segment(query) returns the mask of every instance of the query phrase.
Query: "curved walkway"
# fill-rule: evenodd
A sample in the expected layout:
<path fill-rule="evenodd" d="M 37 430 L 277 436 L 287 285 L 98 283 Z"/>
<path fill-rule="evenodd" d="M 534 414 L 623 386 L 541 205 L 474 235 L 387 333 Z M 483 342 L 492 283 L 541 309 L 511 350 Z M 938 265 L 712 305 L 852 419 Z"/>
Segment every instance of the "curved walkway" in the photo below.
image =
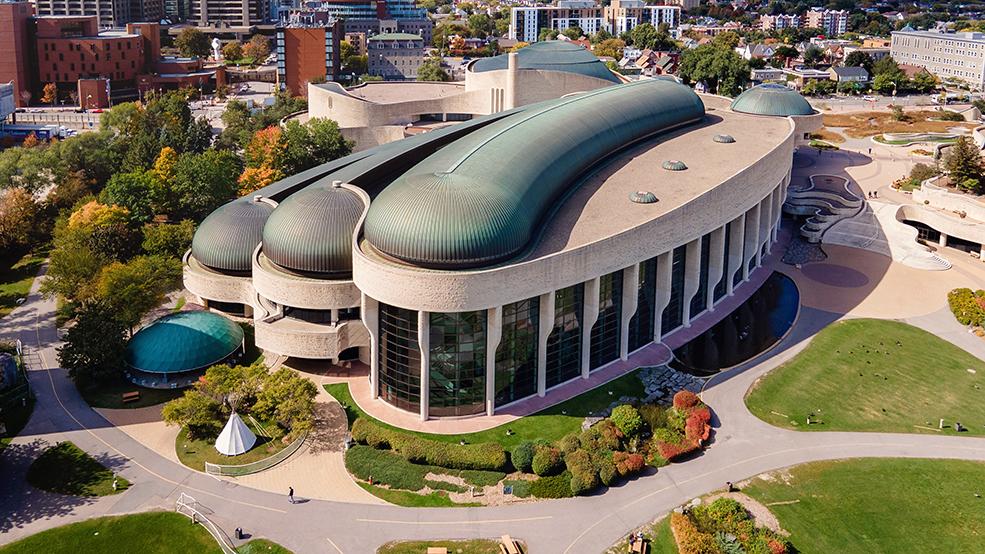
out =
<path fill-rule="evenodd" d="M 371 553 L 381 543 L 394 539 L 493 537 L 507 533 L 526 541 L 534 553 L 600 553 L 629 530 L 694 497 L 721 487 L 727 481 L 737 481 L 798 463 L 834 458 L 879 456 L 955 458 L 985 461 L 985 439 L 884 433 L 801 433 L 774 428 L 752 416 L 743 405 L 744 393 L 755 379 L 799 352 L 819 329 L 842 317 L 842 313 L 804 307 L 793 331 L 771 352 L 714 378 L 703 393 L 716 412 L 714 446 L 687 463 L 673 465 L 597 496 L 496 507 L 449 509 L 411 509 L 385 505 L 349 504 L 316 500 L 290 505 L 284 495 L 248 488 L 197 473 L 158 455 L 113 426 L 85 404 L 63 370 L 54 368 L 57 337 L 53 324 L 53 305 L 32 292 L 29 301 L 4 322 L 7 333 L 37 347 L 38 356 L 32 356 L 30 376 L 39 400 L 25 433 L 0 455 L 0 474 L 5 475 L 0 492 L 0 543 L 9 542 L 44 529 L 99 515 L 172 507 L 179 493 L 186 491 L 215 512 L 209 516 L 227 530 L 238 526 L 255 536 L 266 536 L 297 552 Z M 44 441 L 71 440 L 135 484 L 123 494 L 91 501 L 43 493 L 30 488 L 22 477 Z M 909 320 L 953 340 L 959 336 L 960 326 L 935 311 Z M 985 359 L 985 345 L 966 340 L 958 343 Z M 305 491 L 296 485 L 298 497 L 305 498 Z"/>

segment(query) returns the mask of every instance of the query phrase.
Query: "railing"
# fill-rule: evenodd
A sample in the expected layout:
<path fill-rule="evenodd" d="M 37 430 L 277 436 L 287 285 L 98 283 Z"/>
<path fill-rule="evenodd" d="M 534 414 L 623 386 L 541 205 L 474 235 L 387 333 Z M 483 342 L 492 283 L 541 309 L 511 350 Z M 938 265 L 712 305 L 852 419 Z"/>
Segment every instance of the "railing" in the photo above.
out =
<path fill-rule="evenodd" d="M 206 473 L 211 475 L 226 476 L 243 476 L 259 472 L 270 468 L 286 459 L 299 449 L 307 437 L 307 434 L 300 437 L 283 449 L 270 457 L 258 461 L 240 465 L 232 465 L 214 464 L 206 462 L 205 467 Z"/>
<path fill-rule="evenodd" d="M 235 554 L 237 553 L 227 535 L 203 513 L 198 508 L 198 502 L 192 497 L 183 492 L 179 496 L 179 498 L 176 503 L 176 512 L 180 513 L 189 517 L 195 523 L 201 524 L 219 544 L 224 554 Z"/>

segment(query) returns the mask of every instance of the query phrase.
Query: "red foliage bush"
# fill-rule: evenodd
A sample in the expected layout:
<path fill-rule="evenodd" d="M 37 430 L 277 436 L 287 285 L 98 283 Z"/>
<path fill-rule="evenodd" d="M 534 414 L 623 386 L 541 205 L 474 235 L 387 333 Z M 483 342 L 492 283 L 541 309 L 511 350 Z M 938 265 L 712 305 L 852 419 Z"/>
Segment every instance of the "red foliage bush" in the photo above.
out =
<path fill-rule="evenodd" d="M 770 539 L 768 542 L 768 546 L 772 554 L 787 554 L 788 550 L 786 545 L 774 539 Z"/>
<path fill-rule="evenodd" d="M 642 471 L 646 464 L 645 459 L 641 454 L 635 453 L 620 452 L 613 452 L 612 461 L 615 465 L 618 474 L 623 477 L 634 475 Z"/>
<path fill-rule="evenodd" d="M 657 445 L 658 452 L 660 456 L 669 461 L 673 461 L 674 459 L 690 453 L 696 450 L 698 447 L 696 443 L 688 442 L 679 445 L 660 441 Z"/>
<path fill-rule="evenodd" d="M 685 437 L 688 442 L 698 443 L 707 440 L 710 434 L 710 410 L 706 407 L 701 407 L 693 410 L 686 420 L 685 429 Z"/>
<path fill-rule="evenodd" d="M 697 395 L 692 392 L 685 390 L 681 390 L 674 395 L 673 402 L 673 406 L 678 410 L 685 411 L 685 412 L 698 405 L 700 401 Z"/>

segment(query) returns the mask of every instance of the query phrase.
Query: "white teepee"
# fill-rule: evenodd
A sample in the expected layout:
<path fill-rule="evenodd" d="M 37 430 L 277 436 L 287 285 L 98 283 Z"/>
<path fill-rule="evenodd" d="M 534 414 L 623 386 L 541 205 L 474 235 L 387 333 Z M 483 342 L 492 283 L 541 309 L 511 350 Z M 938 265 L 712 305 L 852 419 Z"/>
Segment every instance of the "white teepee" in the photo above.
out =
<path fill-rule="evenodd" d="M 256 441 L 256 436 L 242 420 L 236 412 L 232 412 L 230 418 L 215 442 L 215 448 L 221 453 L 225 455 L 238 455 L 246 452 L 252 448 Z"/>

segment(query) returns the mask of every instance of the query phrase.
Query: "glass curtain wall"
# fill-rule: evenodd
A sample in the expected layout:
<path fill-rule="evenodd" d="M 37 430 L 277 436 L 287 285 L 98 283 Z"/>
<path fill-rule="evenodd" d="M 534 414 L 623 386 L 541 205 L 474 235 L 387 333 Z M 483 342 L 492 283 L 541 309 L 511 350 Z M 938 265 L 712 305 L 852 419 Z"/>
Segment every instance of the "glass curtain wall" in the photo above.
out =
<path fill-rule="evenodd" d="M 406 410 L 418 411 L 420 406 L 420 377 L 421 363 L 418 336 L 418 311 L 379 304 L 379 396 L 390 404 Z"/>
<path fill-rule="evenodd" d="M 716 302 L 725 296 L 727 289 L 727 285 L 731 234 L 731 224 L 726 224 L 724 234 L 724 248 L 722 262 L 722 275 L 715 287 L 713 291 L 713 300 Z"/>
<path fill-rule="evenodd" d="M 504 305 L 502 309 L 502 335 L 496 354 L 495 383 L 495 405 L 501 406 L 534 394 L 537 390 L 537 368 L 539 328 L 539 297 L 534 297 L 526 300 Z"/>
<path fill-rule="evenodd" d="M 707 234 L 702 237 L 700 245 L 700 254 L 699 283 L 698 288 L 694 295 L 690 300 L 690 317 L 695 317 L 706 309 L 706 300 L 709 283 L 710 263 L 710 234 Z"/>
<path fill-rule="evenodd" d="M 486 310 L 454 313 L 429 313 L 429 415 L 437 417 L 469 415 L 485 412 L 485 382 Z"/>
<path fill-rule="evenodd" d="M 599 311 L 598 318 L 593 326 L 591 334 L 590 367 L 593 370 L 607 363 L 619 358 L 620 344 L 623 283 L 622 270 L 600 276 L 599 295 Z"/>
<path fill-rule="evenodd" d="M 662 313 L 662 334 L 665 335 L 683 324 L 683 293 L 687 253 L 686 245 L 682 245 L 674 249 L 672 256 L 672 265 L 671 272 L 672 276 L 670 296 L 669 302 Z"/>
<path fill-rule="evenodd" d="M 555 292 L 555 312 L 554 327 L 547 341 L 546 384 L 548 388 L 564 382 L 580 375 L 580 366 L 582 343 L 581 332 L 584 308 L 584 282 Z"/>
<path fill-rule="evenodd" d="M 629 329 L 629 351 L 634 351 L 653 341 L 653 332 L 654 314 L 656 302 L 655 289 L 657 258 L 655 257 L 641 263 L 639 269 L 639 277 L 637 293 L 638 298 L 636 311 L 630 320 Z"/>

